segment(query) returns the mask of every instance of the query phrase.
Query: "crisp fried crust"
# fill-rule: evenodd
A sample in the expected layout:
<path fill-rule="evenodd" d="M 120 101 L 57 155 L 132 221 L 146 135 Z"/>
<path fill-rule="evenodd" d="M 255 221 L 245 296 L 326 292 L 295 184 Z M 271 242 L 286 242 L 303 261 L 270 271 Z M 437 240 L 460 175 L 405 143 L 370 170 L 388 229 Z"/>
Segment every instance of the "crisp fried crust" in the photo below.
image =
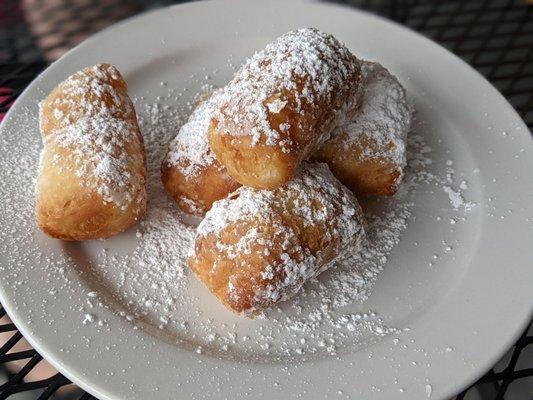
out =
<path fill-rule="evenodd" d="M 217 159 L 209 147 L 207 136 L 208 127 L 218 102 L 220 91 L 215 91 L 212 95 L 199 103 L 187 121 L 181 128 L 177 135 L 170 144 L 168 152 L 162 163 L 162 181 L 166 189 L 176 202 L 182 211 L 198 216 L 203 216 L 211 207 L 214 201 L 221 200 L 241 185 L 231 177 Z"/>
<path fill-rule="evenodd" d="M 239 188 L 226 199 L 216 202 L 200 224 L 193 254 L 189 258 L 189 266 L 205 284 L 227 307 L 238 313 L 253 314 L 295 294 L 308 279 L 317 275 L 330 266 L 332 261 L 343 255 L 346 250 L 357 251 L 364 234 L 362 213 L 355 197 L 333 177 L 325 164 L 313 164 L 303 163 L 295 178 L 286 185 L 274 190 L 259 190 L 246 187 Z"/>
<path fill-rule="evenodd" d="M 223 91 L 224 98 L 209 128 L 209 143 L 218 160 L 227 168 L 229 174 L 242 184 L 250 187 L 272 189 L 284 184 L 293 177 L 299 164 L 310 156 L 327 137 L 343 116 L 356 106 L 361 81 L 359 61 L 347 48 L 331 36 L 314 29 L 302 29 L 285 34 L 249 59 Z"/>
<path fill-rule="evenodd" d="M 348 122 L 335 129 L 331 136 L 312 157 L 315 160 L 327 163 L 334 175 L 357 195 L 370 195 L 391 196 L 395 194 L 401 181 L 406 160 L 406 140 L 411 120 L 411 116 L 404 89 L 398 80 L 380 64 L 366 61 L 361 64 L 364 86 L 364 94 L 358 114 Z"/>
<path fill-rule="evenodd" d="M 374 195 L 379 196 L 391 196 L 395 194 L 403 176 L 403 166 L 394 161 L 389 157 L 380 155 L 382 144 L 377 143 L 373 138 L 365 134 L 361 135 L 355 143 L 346 148 L 345 134 L 337 134 L 335 140 L 328 141 L 312 158 L 317 161 L 326 162 L 335 176 L 351 190 L 354 194 L 366 196 Z M 394 150 L 395 144 L 389 141 L 386 145 L 390 150 Z M 373 152 L 374 157 L 364 157 L 363 153 Z"/>
<path fill-rule="evenodd" d="M 36 191 L 36 214 L 38 223 L 44 232 L 55 238 L 74 241 L 104 238 L 117 234 L 131 225 L 144 214 L 146 207 L 146 166 L 142 138 L 132 103 L 127 94 L 127 85 L 117 70 L 110 65 L 103 64 L 87 68 L 71 76 L 54 89 L 41 105 L 41 132 L 44 142 Z"/>
<path fill-rule="evenodd" d="M 197 175 L 192 179 L 183 173 L 183 169 L 179 166 L 164 163 L 162 167 L 162 181 L 165 188 L 177 203 L 180 209 L 186 213 L 198 216 L 203 216 L 211 207 L 214 202 L 224 198 L 241 185 L 233 179 L 220 164 L 216 165 L 211 165 L 199 171 Z"/>

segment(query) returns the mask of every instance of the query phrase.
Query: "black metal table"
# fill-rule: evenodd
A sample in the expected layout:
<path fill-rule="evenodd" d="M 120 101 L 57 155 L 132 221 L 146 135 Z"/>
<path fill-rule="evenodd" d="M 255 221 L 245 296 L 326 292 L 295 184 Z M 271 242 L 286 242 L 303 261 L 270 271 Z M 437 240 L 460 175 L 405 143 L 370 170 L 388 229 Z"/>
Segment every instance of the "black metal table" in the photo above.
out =
<path fill-rule="evenodd" d="M 352 5 L 392 19 L 435 40 L 468 62 L 497 87 L 516 109 L 531 130 L 533 126 L 533 1 L 506 0 L 436 0 L 432 1 L 422 0 L 347 0 L 338 2 Z M 91 34 L 114 22 L 145 10 L 170 4 L 175 1 L 123 0 L 0 0 L 0 120 L 25 87 L 53 60 Z M 73 386 L 69 380 L 45 365 L 43 358 L 26 344 L 21 334 L 9 320 L 4 310 L 0 306 L 0 399 L 11 397 L 17 399 L 90 399 L 94 397 Z M 533 400 L 533 323 L 499 363 L 477 382 L 458 395 L 456 399 Z"/>

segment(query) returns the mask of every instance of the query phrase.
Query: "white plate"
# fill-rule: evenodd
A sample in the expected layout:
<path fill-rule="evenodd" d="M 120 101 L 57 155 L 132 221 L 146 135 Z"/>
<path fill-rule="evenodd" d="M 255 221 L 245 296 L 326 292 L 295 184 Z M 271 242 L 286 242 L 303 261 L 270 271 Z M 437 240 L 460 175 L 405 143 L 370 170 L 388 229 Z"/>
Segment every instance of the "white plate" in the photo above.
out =
<path fill-rule="evenodd" d="M 256 2 L 237 0 L 187 4 L 156 11 L 117 25 L 94 36 L 52 65 L 28 87 L 8 114 L 1 127 L 0 191 L 3 207 L 0 216 L 0 299 L 15 323 L 36 349 L 64 374 L 92 394 L 103 399 L 234 398 L 275 398 L 442 399 L 453 395 L 488 369 L 516 338 L 532 315 L 533 147 L 530 132 L 504 98 L 477 73 L 446 50 L 412 32 L 384 20 L 350 9 L 326 4 L 293 2 Z M 407 226 L 366 302 L 345 307 L 343 313 L 371 310 L 381 318 L 366 315 L 353 332 L 346 323 L 333 333 L 330 321 L 313 330 L 301 347 L 294 343 L 299 334 L 290 331 L 283 313 L 295 313 L 295 306 L 314 302 L 298 299 L 266 319 L 250 321 L 227 313 L 186 271 L 168 269 L 158 277 L 160 266 L 146 261 L 147 280 L 138 275 L 139 266 L 107 263 L 105 269 L 98 261 L 104 247 L 121 259 L 149 238 L 135 238 L 135 228 L 108 241 L 82 244 L 64 244 L 41 235 L 33 221 L 33 185 L 40 144 L 37 119 L 37 102 L 60 81 L 80 68 L 103 61 L 113 63 L 123 72 L 146 126 L 157 124 L 157 111 L 148 116 L 146 104 L 157 102 L 177 109 L 185 105 L 206 81 L 219 86 L 232 75 L 232 66 L 286 30 L 312 25 L 334 34 L 359 56 L 383 62 L 405 83 L 418 115 L 414 130 L 431 148 L 432 163 L 425 167 L 436 177 L 417 186 L 409 197 L 375 206 L 378 213 L 389 207 L 411 207 Z M 158 320 L 157 304 L 151 307 L 148 291 L 156 298 L 176 281 L 178 306 L 170 309 L 170 321 Z M 475 204 L 472 209 L 454 208 L 443 184 Z M 336 339 L 334 356 L 313 342 L 330 335 Z M 127 282 L 137 276 L 138 297 L 119 281 L 122 268 Z M 219 334 L 200 354 L 194 350 L 210 338 L 211 324 Z M 145 317 L 125 318 L 135 308 L 147 311 Z M 222 347 L 233 330 L 238 337 L 224 352 Z M 151 209 L 156 211 L 159 203 L 152 189 Z M 274 337 L 258 337 L 261 326 Z M 269 352 L 258 347 L 267 342 L 273 346 Z M 189 327 L 179 327 L 183 320 L 189 320 Z"/>

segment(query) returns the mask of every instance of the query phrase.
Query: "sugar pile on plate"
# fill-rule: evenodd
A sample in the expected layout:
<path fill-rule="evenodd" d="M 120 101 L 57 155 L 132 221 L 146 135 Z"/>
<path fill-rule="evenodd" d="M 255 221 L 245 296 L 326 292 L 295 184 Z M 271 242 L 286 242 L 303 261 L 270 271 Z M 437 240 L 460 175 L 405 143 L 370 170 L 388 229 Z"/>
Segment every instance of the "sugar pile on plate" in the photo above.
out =
<path fill-rule="evenodd" d="M 444 189 L 446 185 L 463 198 L 464 185 L 452 185 L 453 171 L 449 165 L 447 177 L 437 177 L 429 172 L 431 150 L 420 135 L 410 134 L 408 142 L 408 163 L 405 179 L 398 194 L 392 198 L 363 201 L 368 227 L 368 239 L 360 253 L 354 254 L 304 286 L 303 290 L 292 300 L 282 303 L 253 320 L 237 316 L 224 309 L 186 267 L 186 256 L 194 238 L 195 229 L 184 223 L 186 219 L 163 189 L 160 178 L 160 166 L 168 145 L 190 113 L 194 102 L 184 103 L 182 97 L 184 91 L 165 87 L 168 94 L 158 97 L 153 104 L 140 98 L 135 101 L 144 138 L 148 163 L 149 201 L 147 215 L 134 230 L 105 241 L 61 245 L 43 238 L 35 226 L 33 210 L 33 188 L 40 145 L 36 135 L 18 138 L 18 150 L 0 161 L 0 166 L 14 172 L 9 181 L 0 182 L 0 190 L 6 194 L 5 205 L 14 211 L 1 220 L 0 233 L 6 239 L 0 245 L 0 254 L 9 254 L 9 265 L 19 265 L 31 260 L 40 260 L 38 267 L 43 269 L 43 285 L 50 281 L 63 282 L 50 289 L 50 297 L 54 299 L 61 290 L 73 299 L 86 290 L 83 306 L 78 309 L 80 326 L 94 326 L 96 330 L 112 329 L 102 315 L 101 308 L 107 308 L 123 318 L 134 329 L 143 329 L 164 340 L 201 353 L 215 354 L 219 357 L 260 360 L 311 357 L 339 354 L 353 343 L 362 346 L 390 333 L 398 333 L 408 327 L 390 327 L 372 310 L 367 309 L 364 303 L 389 256 L 407 227 L 414 205 L 415 194 L 420 185 L 436 184 Z M 12 271 L 4 276 L 18 288 L 24 288 L 25 278 Z M 46 305 L 49 299 L 43 298 L 42 316 L 53 323 L 55 317 Z M 88 287 L 80 289 L 72 273 L 80 277 Z M 8 149 L 11 137 L 0 138 Z M 128 250 L 120 249 L 119 242 L 127 242 Z M 46 250 L 52 243 L 58 250 Z M 68 308 L 79 303 L 74 299 Z M 25 110 L 31 116 L 36 110 Z M 213 89 L 205 86 L 203 92 Z"/>
<path fill-rule="evenodd" d="M 425 168 L 432 162 L 426 155 L 430 150 L 420 136 L 412 136 L 409 142 L 409 163 L 404 187 L 395 198 L 381 200 L 380 211 L 367 211 L 368 238 L 361 252 L 350 256 L 310 283 L 293 299 L 277 306 L 250 322 L 232 315 L 219 321 L 217 313 L 230 313 L 219 306 L 216 311 L 205 305 L 217 302 L 210 293 L 198 283 L 186 264 L 186 256 L 193 243 L 195 230 L 184 222 L 186 218 L 165 193 L 159 178 L 160 163 L 166 152 L 167 146 L 190 111 L 161 105 L 165 99 L 158 103 L 145 105 L 140 99 L 136 105 L 141 114 L 140 123 L 145 139 L 149 176 L 149 206 L 147 215 L 140 224 L 136 233 L 137 244 L 132 253 L 121 257 L 103 249 L 95 265 L 95 276 L 112 281 L 115 300 L 125 306 L 119 313 L 133 323 L 169 341 L 178 342 L 187 346 L 194 342 L 194 350 L 231 357 L 237 351 L 241 357 L 252 358 L 258 355 L 275 358 L 326 353 L 335 354 L 348 342 L 358 338 L 366 340 L 402 330 L 397 327 L 386 326 L 378 315 L 371 310 L 359 312 L 347 312 L 350 306 L 359 305 L 366 300 L 375 281 L 387 262 L 388 256 L 406 229 L 413 205 L 411 198 L 418 184 L 429 179 Z M 117 270 L 121 271 L 118 278 L 112 275 Z M 246 335 L 240 325 L 246 325 Z"/>

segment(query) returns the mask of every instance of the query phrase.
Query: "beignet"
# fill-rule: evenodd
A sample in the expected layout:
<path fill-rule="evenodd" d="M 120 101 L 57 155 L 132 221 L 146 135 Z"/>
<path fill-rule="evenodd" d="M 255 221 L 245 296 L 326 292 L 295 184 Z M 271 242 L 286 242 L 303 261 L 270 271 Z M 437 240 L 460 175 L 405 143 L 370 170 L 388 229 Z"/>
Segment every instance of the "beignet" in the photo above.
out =
<path fill-rule="evenodd" d="M 395 194 L 401 181 L 406 161 L 406 140 L 411 121 L 411 114 L 404 89 L 396 77 L 378 63 L 365 61 L 361 64 L 364 83 L 364 94 L 359 112 L 350 122 L 335 129 L 330 138 L 313 156 L 314 160 L 326 162 L 335 176 L 357 195 L 379 195 L 390 196 Z"/>
<path fill-rule="evenodd" d="M 357 251 L 364 236 L 363 219 L 360 207 L 352 193 L 333 176 L 325 164 L 303 163 L 292 181 L 274 190 L 256 189 L 242 186 L 225 199 L 215 202 L 198 227 L 195 245 L 188 259 L 189 266 L 211 291 L 229 308 L 238 313 L 252 314 L 275 303 L 289 298 L 297 292 L 307 280 L 322 272 L 347 251 Z"/>
<path fill-rule="evenodd" d="M 222 199 L 240 186 L 227 172 L 223 165 L 219 163 L 209 146 L 207 136 L 208 127 L 220 97 L 220 91 L 216 91 L 212 96 L 198 105 L 169 146 L 169 150 L 162 164 L 162 179 L 164 186 L 174 199 L 182 211 L 198 216 L 203 216 L 211 207 L 214 201 Z"/>
<path fill-rule="evenodd" d="M 308 158 L 329 136 L 332 130 L 347 113 L 356 108 L 360 90 L 360 64 L 357 58 L 342 44 L 332 36 L 311 28 L 288 32 L 249 59 L 241 68 L 222 92 L 222 99 L 209 128 L 209 143 L 218 160 L 226 167 L 229 174 L 241 184 L 257 188 L 276 188 L 288 182 L 293 176 L 300 162 Z"/>
<path fill-rule="evenodd" d="M 109 64 L 99 64 L 84 69 L 72 75 L 58 85 L 40 104 L 40 123 L 41 133 L 43 137 L 72 125 L 82 118 L 100 115 L 114 118 L 136 124 L 136 113 L 127 92 L 127 84 L 117 69 Z M 139 138 L 142 139 L 139 131 Z"/>
<path fill-rule="evenodd" d="M 73 75 L 60 84 L 41 104 L 40 124 L 44 147 L 42 151 L 36 190 L 36 212 L 38 224 L 44 232 L 53 237 L 65 240 L 81 240 L 106 238 L 122 231 L 134 223 L 144 214 L 146 207 L 146 166 L 142 139 L 133 106 L 127 94 L 127 86 L 117 69 L 107 64 L 100 64 L 83 70 Z"/>

